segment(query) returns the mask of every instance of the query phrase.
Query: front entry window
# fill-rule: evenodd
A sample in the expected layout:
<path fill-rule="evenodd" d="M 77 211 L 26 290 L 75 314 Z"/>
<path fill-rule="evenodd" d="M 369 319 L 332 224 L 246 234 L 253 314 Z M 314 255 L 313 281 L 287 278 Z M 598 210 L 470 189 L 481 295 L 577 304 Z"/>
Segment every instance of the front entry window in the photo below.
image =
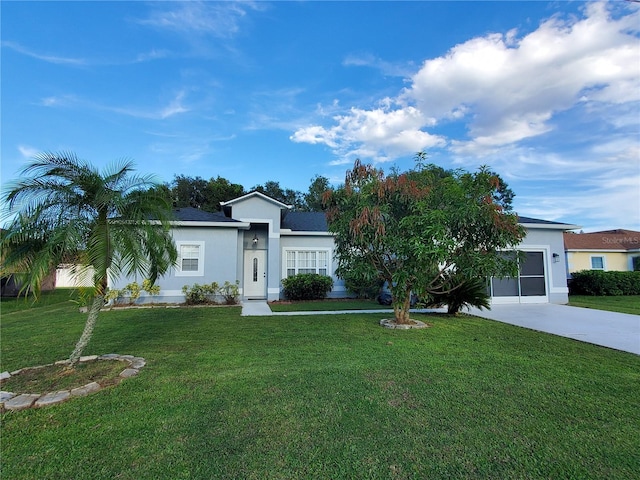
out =
<path fill-rule="evenodd" d="M 252 272 L 253 276 L 253 281 L 256 282 L 258 281 L 258 260 L 259 259 L 255 258 L 253 260 Z"/>

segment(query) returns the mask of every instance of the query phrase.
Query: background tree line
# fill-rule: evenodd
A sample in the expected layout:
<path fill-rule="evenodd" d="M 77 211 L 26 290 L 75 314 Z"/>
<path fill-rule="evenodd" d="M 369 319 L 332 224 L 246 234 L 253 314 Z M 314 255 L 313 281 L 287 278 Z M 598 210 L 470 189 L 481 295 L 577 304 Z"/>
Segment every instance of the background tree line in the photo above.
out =
<path fill-rule="evenodd" d="M 293 210 L 302 211 L 323 211 L 322 198 L 323 193 L 330 188 L 329 178 L 318 175 L 314 176 L 306 193 L 287 188 L 283 188 L 278 181 L 268 181 L 263 184 L 256 185 L 247 191 L 241 184 L 232 183 L 228 180 L 219 176 L 206 180 L 198 176 L 194 177 L 183 175 L 175 175 L 173 180 L 158 187 L 159 191 L 177 208 L 191 207 L 212 212 L 220 210 L 220 202 L 228 201 L 253 191 L 257 191 L 288 205 L 293 205 Z"/>

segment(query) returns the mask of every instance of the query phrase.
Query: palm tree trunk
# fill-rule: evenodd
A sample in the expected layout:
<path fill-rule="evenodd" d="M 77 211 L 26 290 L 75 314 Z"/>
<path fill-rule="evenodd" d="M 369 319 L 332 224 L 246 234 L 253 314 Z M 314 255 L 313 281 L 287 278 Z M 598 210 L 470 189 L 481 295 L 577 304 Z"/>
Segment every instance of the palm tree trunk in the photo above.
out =
<path fill-rule="evenodd" d="M 88 313 L 88 317 L 82 334 L 69 358 L 70 368 L 75 368 L 85 348 L 89 342 L 93 333 L 94 328 L 97 321 L 99 312 L 104 304 L 104 295 L 96 294 L 90 309 Z"/>

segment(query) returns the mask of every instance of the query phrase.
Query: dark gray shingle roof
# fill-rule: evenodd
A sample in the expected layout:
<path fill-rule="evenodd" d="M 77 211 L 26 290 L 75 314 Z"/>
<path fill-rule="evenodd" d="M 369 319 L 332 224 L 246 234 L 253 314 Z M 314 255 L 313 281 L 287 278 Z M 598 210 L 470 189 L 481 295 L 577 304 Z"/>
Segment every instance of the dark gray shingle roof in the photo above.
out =
<path fill-rule="evenodd" d="M 174 209 L 174 215 L 178 221 L 212 222 L 236 222 L 238 221 L 227 217 L 221 212 L 209 212 L 191 207 L 180 208 Z"/>
<path fill-rule="evenodd" d="M 519 216 L 518 214 L 518 219 L 519 223 L 524 224 L 530 224 L 553 225 L 568 225 L 566 224 L 561 222 L 557 222 L 545 220 L 537 219 L 529 217 Z"/>
<path fill-rule="evenodd" d="M 282 221 L 281 227 L 284 229 L 289 229 L 293 231 L 327 232 L 328 230 L 325 214 L 324 212 L 297 212 L 287 212 Z"/>

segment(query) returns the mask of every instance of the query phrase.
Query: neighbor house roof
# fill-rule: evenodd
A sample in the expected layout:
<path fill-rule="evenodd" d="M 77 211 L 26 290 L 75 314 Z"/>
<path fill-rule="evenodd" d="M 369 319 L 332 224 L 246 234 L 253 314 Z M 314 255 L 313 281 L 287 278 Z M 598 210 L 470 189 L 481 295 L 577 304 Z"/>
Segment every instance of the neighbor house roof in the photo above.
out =
<path fill-rule="evenodd" d="M 635 251 L 640 250 L 640 232 L 621 229 L 603 231 L 588 233 L 564 233 L 564 242 L 566 250 L 601 250 L 624 251 Z"/>

